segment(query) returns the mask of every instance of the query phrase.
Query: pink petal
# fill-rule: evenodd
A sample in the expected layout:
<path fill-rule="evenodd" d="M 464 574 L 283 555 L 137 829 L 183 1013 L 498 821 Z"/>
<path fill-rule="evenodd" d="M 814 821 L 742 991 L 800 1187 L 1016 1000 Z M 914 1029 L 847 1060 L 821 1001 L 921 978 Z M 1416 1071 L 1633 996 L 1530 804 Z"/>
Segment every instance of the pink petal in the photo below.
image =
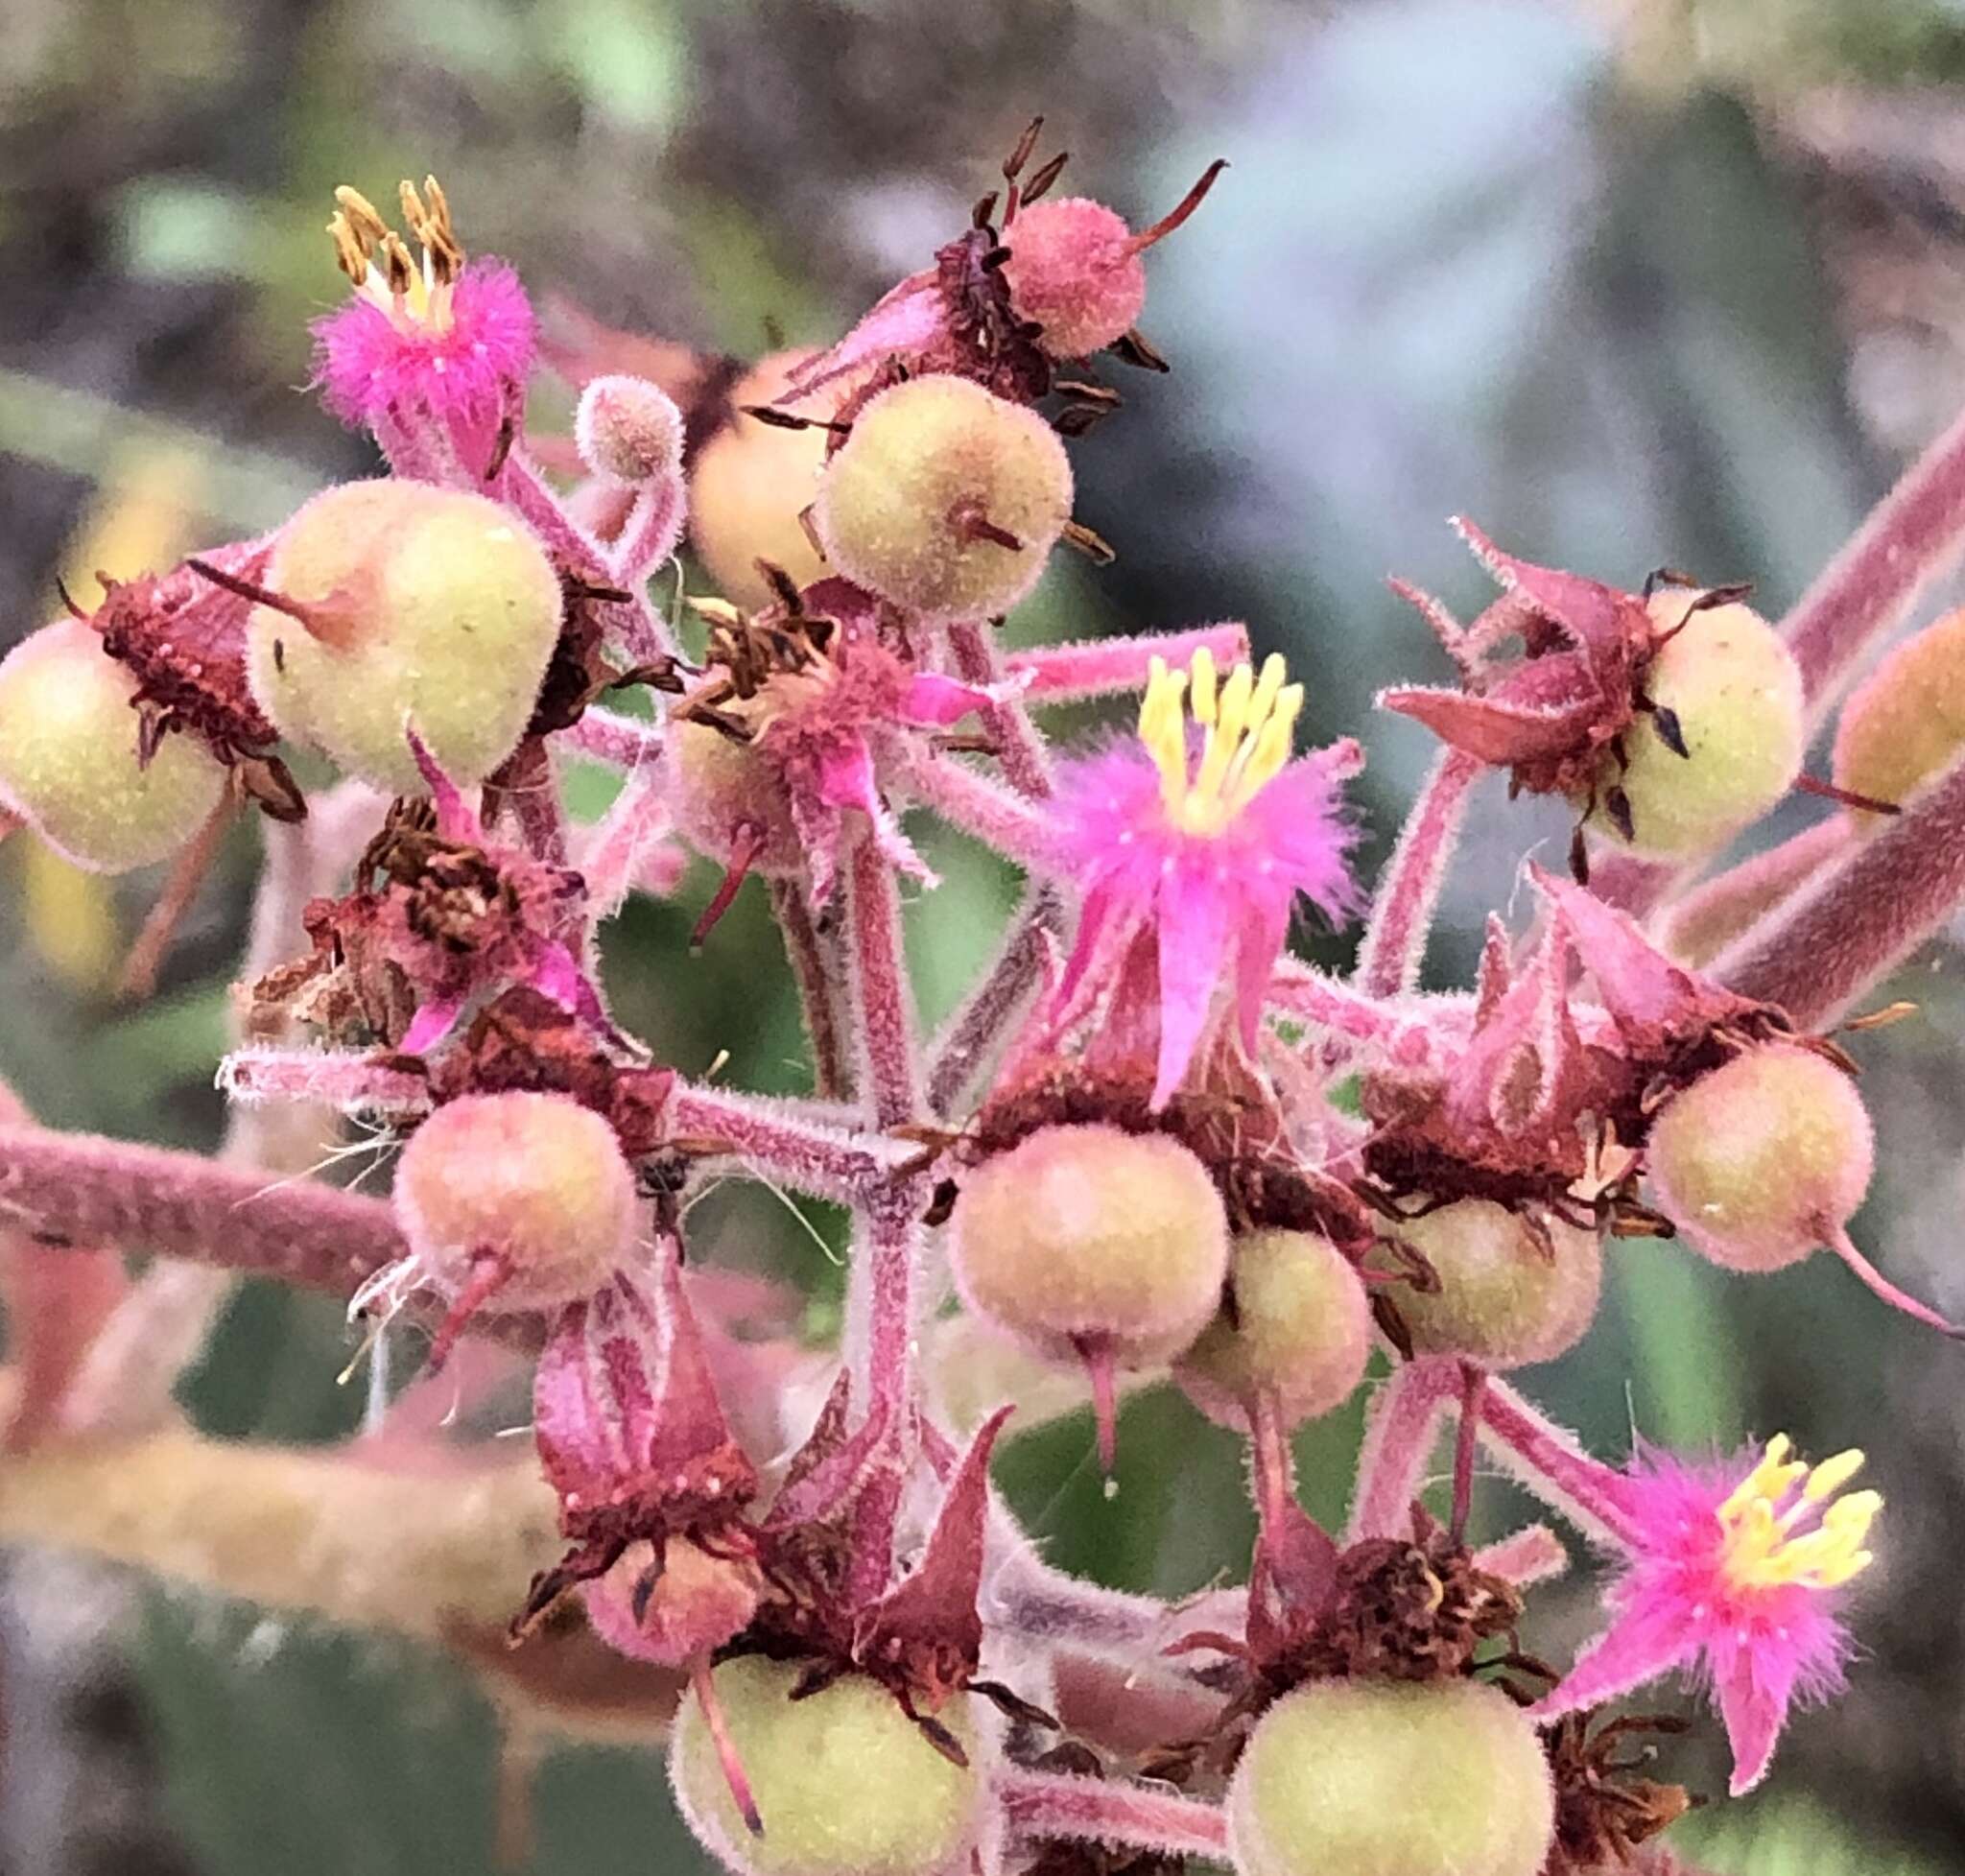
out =
<path fill-rule="evenodd" d="M 1715 1689 L 1735 1763 L 1728 1794 L 1738 1798 L 1753 1789 L 1764 1778 L 1787 1713 L 1788 1699 L 1763 1687 L 1753 1671 L 1749 1657 L 1742 1655 L 1730 1673 L 1719 1678 Z"/>
<path fill-rule="evenodd" d="M 961 717 L 995 701 L 990 690 L 937 674 L 919 673 L 909 678 L 900 706 L 900 715 L 907 723 L 931 726 L 947 726 L 959 721 Z"/>
<path fill-rule="evenodd" d="M 1689 1665 L 1697 1655 L 1701 1640 L 1690 1622 L 1675 1608 L 1621 1614 L 1578 1658 L 1568 1675 L 1529 1711 L 1532 1718 L 1550 1718 L 1595 1706 L 1631 1691 L 1669 1672 Z"/>
<path fill-rule="evenodd" d="M 405 724 L 405 735 L 417 769 L 430 792 L 436 810 L 439 838 L 479 846 L 485 843 L 485 832 L 478 814 L 470 807 L 455 784 L 442 770 L 413 725 Z"/>
<path fill-rule="evenodd" d="M 423 1055 L 442 1041 L 455 1027 L 463 1009 L 465 999 L 460 995 L 430 1000 L 419 1006 L 398 1046 L 398 1053 L 414 1056 Z"/>
<path fill-rule="evenodd" d="M 1190 867 L 1165 879 L 1158 901 L 1159 1059 L 1151 1105 L 1156 1111 L 1165 1105 L 1183 1079 L 1206 1029 L 1216 989 L 1219 985 L 1233 925 L 1233 913 L 1227 882 Z"/>

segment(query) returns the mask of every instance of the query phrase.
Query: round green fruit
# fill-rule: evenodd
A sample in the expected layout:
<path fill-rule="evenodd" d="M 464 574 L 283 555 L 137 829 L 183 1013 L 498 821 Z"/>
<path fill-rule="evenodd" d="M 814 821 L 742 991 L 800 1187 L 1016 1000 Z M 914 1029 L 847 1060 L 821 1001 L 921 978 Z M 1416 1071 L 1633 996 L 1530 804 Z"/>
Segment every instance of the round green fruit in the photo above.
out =
<path fill-rule="evenodd" d="M 1965 609 L 1954 611 L 1896 647 L 1848 700 L 1838 724 L 1834 755 L 1834 779 L 1839 788 L 1887 803 L 1901 804 L 1965 752 Z M 1883 825 L 1882 818 L 1865 812 L 1859 818 L 1867 825 Z"/>
<path fill-rule="evenodd" d="M 66 620 L 45 627 L 16 645 L 0 663 L 0 803 L 77 866 L 101 872 L 121 872 L 163 859 L 183 843 L 217 809 L 225 786 L 225 770 L 200 739 L 185 731 L 167 732 L 146 765 L 138 760 L 139 716 L 132 703 L 138 684 L 127 668 L 107 654 L 95 630 L 80 621 Z"/>
<path fill-rule="evenodd" d="M 732 863 L 741 846 L 752 849 L 748 869 L 765 877 L 795 877 L 803 872 L 807 858 L 793 819 L 787 783 L 769 755 L 751 744 L 742 743 L 697 720 L 672 718 L 664 734 L 676 826 L 698 850 L 724 865 Z"/>
<path fill-rule="evenodd" d="M 1685 625 L 1662 645 L 1644 677 L 1646 697 L 1674 716 L 1687 754 L 1679 755 L 1642 718 L 1623 738 L 1628 767 L 1607 770 L 1606 782 L 1621 787 L 1628 802 L 1635 850 L 1663 856 L 1693 855 L 1719 846 L 1772 807 L 1795 784 L 1806 744 L 1802 677 L 1780 634 L 1742 604 L 1723 605 L 1685 614 L 1693 595 L 1669 587 L 1650 600 L 1651 616 L 1661 632 Z M 1621 842 L 1600 797 L 1590 824 Z"/>
<path fill-rule="evenodd" d="M 462 1097 L 438 1108 L 412 1134 L 398 1161 L 393 1190 L 394 1210 L 412 1249 L 429 1271 L 465 1277 L 475 1258 L 490 1252 L 503 1258 L 509 1271 L 498 1294 L 501 1308 L 549 1308 L 595 1294 L 620 1267 L 634 1242 L 640 1217 L 634 1176 L 605 1119 L 564 1094 L 509 1091 Z"/>
<path fill-rule="evenodd" d="M 891 386 L 865 404 L 822 476 L 813 518 L 836 571 L 875 594 L 928 620 L 980 619 L 1005 612 L 1031 590 L 1070 514 L 1074 484 L 1063 445 L 1044 418 L 964 379 L 938 373 Z"/>
<path fill-rule="evenodd" d="M 482 781 L 512 753 L 530 720 L 560 629 L 562 594 L 553 563 L 513 513 L 481 495 L 390 478 L 331 487 L 303 507 L 283 529 L 262 584 L 282 603 L 255 606 L 248 625 L 249 677 L 255 700 L 285 735 L 318 748 L 348 772 L 386 790 L 419 794 L 425 786 L 407 737 L 413 727 L 439 767 L 461 786 Z"/>
<path fill-rule="evenodd" d="M 1109 1349 L 1120 1366 L 1144 1366 L 1171 1361 L 1191 1344 L 1218 1311 L 1228 1260 L 1228 1232 L 1222 1201 L 1202 1162 L 1177 1140 L 1094 1124 L 1042 1128 L 964 1177 L 951 1219 L 951 1260 L 958 1289 L 969 1309 L 1047 1355 L 1068 1361 L 1091 1344 Z"/>
<path fill-rule="evenodd" d="M 1600 1293 L 1601 1252 L 1598 1235 L 1549 1215 L 1530 1221 L 1496 1202 L 1469 1198 L 1398 1225 L 1398 1236 L 1424 1255 L 1440 1279 L 1437 1293 L 1399 1292 L 1398 1306 L 1417 1353 L 1458 1356 L 1495 1369 L 1527 1365 L 1555 1358 L 1580 1339 L 1594 1317 Z"/>
<path fill-rule="evenodd" d="M 762 1835 L 750 1832 L 731 1793 L 708 1723 L 697 1700 L 686 1700 L 675 1725 L 669 1768 L 681 1813 L 705 1847 L 728 1867 L 760 1876 L 964 1876 L 984 1826 L 987 1795 L 979 1730 L 968 1695 L 959 1695 L 935 1717 L 954 1733 L 971 1761 L 967 1769 L 954 1765 L 901 1710 L 892 1694 L 864 1674 L 848 1674 L 807 1698 L 791 1699 L 804 1666 L 752 1655 L 726 1660 L 713 1670 L 714 1691 L 763 1825 Z"/>
<path fill-rule="evenodd" d="M 1858 1208 L 1874 1169 L 1874 1135 L 1869 1116 L 1849 1075 L 1814 1051 L 1778 1044 L 1746 1051 L 1672 1096 L 1653 1118 L 1645 1151 L 1646 1172 L 1659 1206 L 1692 1246 L 1716 1264 L 1740 1271 L 1768 1271 L 1797 1262 L 1835 1237 Z"/>
<path fill-rule="evenodd" d="M 1237 1876 L 1539 1876 L 1554 1835 L 1554 1800 L 1550 1768 L 1534 1726 L 1502 1692 L 1471 1680 L 1426 1683 L 1336 1679 L 1306 1683 L 1272 1705 L 1251 1732 L 1226 1800 L 1230 1845 Z"/>
<path fill-rule="evenodd" d="M 1361 1382 L 1371 1344 L 1371 1315 L 1363 1284 L 1350 1261 L 1323 1235 L 1305 1231 L 1267 1229 L 1242 1234 L 1231 1245 L 1228 1284 L 1233 1309 L 1225 1303 L 1176 1366 L 1176 1380 L 1204 1413 L 1225 1425 L 1246 1428 L 1254 1397 L 1265 1391 L 1277 1402 L 1284 1424 L 1292 1427 L 1341 1405 Z"/>

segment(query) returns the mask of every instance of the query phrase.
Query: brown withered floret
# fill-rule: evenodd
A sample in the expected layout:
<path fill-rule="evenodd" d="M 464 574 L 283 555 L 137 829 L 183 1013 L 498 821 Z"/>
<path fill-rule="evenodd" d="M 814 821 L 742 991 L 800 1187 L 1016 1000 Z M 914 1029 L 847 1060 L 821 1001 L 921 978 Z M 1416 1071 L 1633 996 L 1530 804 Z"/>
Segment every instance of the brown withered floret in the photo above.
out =
<path fill-rule="evenodd" d="M 1635 1852 L 1700 1802 L 1683 1787 L 1639 1775 L 1653 1755 L 1651 1747 L 1633 1744 L 1645 1736 L 1675 1735 L 1687 1729 L 1684 1722 L 1670 1716 L 1628 1716 L 1603 1721 L 1599 1709 L 1567 1715 L 1541 1730 L 1555 1789 L 1555 1835 L 1542 1876 L 1577 1876 L 1630 1865 Z"/>

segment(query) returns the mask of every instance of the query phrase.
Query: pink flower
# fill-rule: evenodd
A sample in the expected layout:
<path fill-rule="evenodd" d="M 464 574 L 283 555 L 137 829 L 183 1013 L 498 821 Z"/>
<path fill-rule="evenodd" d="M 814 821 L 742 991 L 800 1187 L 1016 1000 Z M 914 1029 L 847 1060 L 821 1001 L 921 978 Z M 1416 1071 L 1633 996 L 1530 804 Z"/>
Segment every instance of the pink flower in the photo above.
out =
<path fill-rule="evenodd" d="M 1207 1031 L 1217 990 L 1228 979 L 1244 1048 L 1253 1049 L 1267 985 L 1299 894 L 1333 920 L 1356 912 L 1361 898 L 1346 863 L 1358 830 L 1344 818 L 1339 788 L 1362 764 L 1358 745 L 1348 740 L 1291 762 L 1290 736 L 1302 699 L 1301 685 L 1286 685 L 1283 659 L 1269 656 L 1259 677 L 1242 664 L 1219 686 L 1213 656 L 1203 648 L 1186 672 L 1171 672 L 1155 657 L 1135 736 L 1065 768 L 1058 785 L 1059 856 L 1084 895 L 1077 942 L 1052 1003 L 1054 1028 L 1084 1018 L 1116 981 L 1126 998 L 1152 985 L 1147 1033 L 1157 1034 L 1154 1106 L 1163 1105 L 1183 1079 Z M 1118 1030 L 1142 1012 L 1114 1011 Z"/>
<path fill-rule="evenodd" d="M 501 420 L 517 409 L 534 350 L 534 317 L 519 278 L 507 265 L 491 260 L 468 262 L 453 232 L 444 197 L 432 178 L 426 182 L 427 205 L 409 183 L 401 185 L 405 217 L 422 250 L 420 266 L 366 198 L 346 187 L 336 193 L 342 207 L 331 225 L 342 267 L 355 290 L 342 309 L 316 322 L 317 378 L 328 410 L 351 426 L 369 426 L 388 413 L 426 411 L 461 437 L 488 446 Z"/>
<path fill-rule="evenodd" d="M 1611 1623 L 1534 1713 L 1550 1717 L 1597 1705 L 1673 1670 L 1692 1671 L 1712 1687 L 1734 1752 L 1731 1794 L 1740 1796 L 1763 1780 L 1791 1703 L 1829 1697 L 1840 1689 L 1850 1643 L 1834 1610 L 1835 1593 L 1873 1560 L 1863 1542 L 1882 1500 L 1872 1490 L 1837 1496 L 1862 1463 L 1862 1453 L 1849 1450 L 1813 1467 L 1789 1458 L 1790 1441 L 1777 1436 L 1742 1479 L 1737 1463 L 1691 1464 L 1645 1448 L 1618 1480 L 1616 1532 L 1630 1559 L 1607 1593 Z"/>

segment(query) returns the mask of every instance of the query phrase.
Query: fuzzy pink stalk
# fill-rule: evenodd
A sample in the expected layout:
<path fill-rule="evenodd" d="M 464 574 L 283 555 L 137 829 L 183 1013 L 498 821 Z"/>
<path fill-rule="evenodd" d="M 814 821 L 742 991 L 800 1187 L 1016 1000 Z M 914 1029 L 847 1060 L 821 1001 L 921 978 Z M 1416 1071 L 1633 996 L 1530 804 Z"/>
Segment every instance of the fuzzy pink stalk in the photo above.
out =
<path fill-rule="evenodd" d="M 992 1785 L 1011 1826 L 1032 1838 L 1059 1838 L 1176 1857 L 1194 1856 L 1220 1863 L 1228 1854 L 1225 1822 L 1219 1808 L 1160 1789 L 1151 1789 L 1121 1781 L 1019 1769 L 1001 1770 Z"/>
<path fill-rule="evenodd" d="M 794 880 L 769 881 L 770 901 L 798 993 L 813 1057 L 814 1093 L 820 1100 L 847 1101 L 852 1095 L 851 1061 L 841 1025 L 839 990 L 840 968 L 836 938 L 821 933 L 813 919 L 802 884 Z"/>
<path fill-rule="evenodd" d="M 607 549 L 607 565 L 617 584 L 631 589 L 638 587 L 675 554 L 686 517 L 685 485 L 678 474 L 660 477 L 638 492 L 624 528 Z"/>
<path fill-rule="evenodd" d="M 1417 985 L 1432 916 L 1467 806 L 1469 793 L 1484 769 L 1477 758 L 1450 747 L 1439 754 L 1408 818 L 1376 892 L 1353 975 L 1354 981 L 1368 996 L 1386 997 L 1408 992 Z"/>
<path fill-rule="evenodd" d="M 814 1117 L 790 1101 L 717 1090 L 677 1080 L 665 1110 L 669 1136 L 712 1156 L 726 1154 L 755 1175 L 819 1198 L 848 1204 L 888 1185 L 917 1151 L 911 1144 L 858 1131 L 850 1126 Z"/>
<path fill-rule="evenodd" d="M 1663 934 L 1664 947 L 1673 958 L 1698 966 L 1850 847 L 1859 832 L 1850 815 L 1835 814 L 1721 872 L 1675 900 L 1667 912 Z"/>
<path fill-rule="evenodd" d="M 982 728 L 994 745 L 1006 780 L 1021 794 L 1034 797 L 1048 796 L 1053 789 L 1049 750 L 1021 701 L 990 701 L 978 710 Z M 959 677 L 968 683 L 983 686 L 1000 684 L 1004 675 L 992 633 L 986 626 L 959 622 L 948 627 L 948 643 Z"/>
<path fill-rule="evenodd" d="M 623 770 L 633 771 L 657 760 L 664 745 L 660 725 L 591 704 L 577 723 L 557 734 L 556 741 L 572 751 Z"/>
<path fill-rule="evenodd" d="M 1490 1449 L 1526 1487 L 1572 1521 L 1587 1536 L 1611 1538 L 1628 1547 L 1637 1540 L 1625 1475 L 1587 1455 L 1574 1436 L 1551 1422 L 1508 1385 L 1491 1377 L 1483 1390 L 1480 1403 L 1481 1429 Z"/>
<path fill-rule="evenodd" d="M 913 1002 L 903 951 L 900 908 L 893 867 L 869 838 L 857 842 L 848 867 L 847 925 L 856 1009 L 860 1090 L 877 1129 L 889 1129 L 923 1118 L 922 1083 Z"/>
<path fill-rule="evenodd" d="M 377 1270 L 409 1255 L 387 1203 L 303 1179 L 271 1180 L 262 1171 L 217 1163 L 201 1155 L 83 1134 L 56 1133 L 31 1128 L 0 1128 L 0 1217 L 49 1246 L 106 1245 L 272 1277 L 345 1297 Z"/>
<path fill-rule="evenodd" d="M 1346 1542 L 1408 1533 L 1411 1505 L 1418 1496 L 1447 1406 L 1461 1387 L 1456 1365 L 1448 1359 L 1424 1359 L 1400 1365 L 1378 1389 L 1369 1408 L 1359 1455 Z"/>
<path fill-rule="evenodd" d="M 1033 888 L 1009 924 L 995 960 L 932 1042 L 927 1054 L 927 1092 L 930 1108 L 937 1117 L 950 1115 L 1007 1040 L 1011 1029 L 1037 992 L 1065 914 L 1055 889 L 1042 885 Z"/>
<path fill-rule="evenodd" d="M 913 796 L 964 833 L 1026 867 L 1042 864 L 1051 854 L 1047 822 L 1025 795 L 1012 792 L 966 762 L 923 751 L 912 754 L 906 764 L 907 786 Z"/>
<path fill-rule="evenodd" d="M 1904 812 L 1740 936 L 1713 962 L 1708 973 L 1727 988 L 1781 1006 L 1801 1029 L 1828 1028 L 1943 924 L 1965 899 L 1965 759 L 1918 793 Z"/>
<path fill-rule="evenodd" d="M 235 1102 L 246 1104 L 279 1102 L 317 1103 L 347 1115 L 421 1111 L 429 1105 L 428 1086 L 421 1076 L 386 1066 L 365 1054 L 250 1044 L 223 1058 L 217 1085 Z"/>
<path fill-rule="evenodd" d="M 1221 670 L 1251 660 L 1247 627 L 1234 621 L 1168 633 L 1131 635 L 1029 649 L 1009 654 L 1002 665 L 1006 677 L 1026 680 L 1022 698 L 1030 704 L 1074 702 L 1145 688 L 1154 657 L 1163 660 L 1170 669 L 1186 668 L 1198 651 L 1207 650 Z"/>
<path fill-rule="evenodd" d="M 1474 1551 L 1471 1560 L 1476 1568 L 1503 1579 L 1519 1589 L 1563 1575 L 1571 1562 L 1566 1547 L 1549 1527 L 1537 1523 Z"/>
<path fill-rule="evenodd" d="M 1432 1024 L 1437 1018 L 1437 1004 L 1430 1000 L 1424 1011 L 1363 994 L 1352 984 L 1336 980 L 1292 957 L 1280 958 L 1266 994 L 1269 1007 L 1332 1034 L 1370 1046 L 1388 1059 L 1406 1065 L 1420 1065 L 1436 1054 Z"/>
<path fill-rule="evenodd" d="M 669 832 L 672 825 L 670 792 L 660 769 L 651 763 L 632 772 L 604 819 L 591 829 L 580 851 L 579 869 L 588 891 L 583 914 L 589 930 L 615 914 L 642 875 L 645 859 Z"/>
<path fill-rule="evenodd" d="M 1965 414 L 1961 414 L 1906 471 L 1782 622 L 1782 630 L 1801 668 L 1811 715 L 1817 723 L 1834 706 L 1865 651 L 1905 617 L 1928 584 L 1945 572 L 1965 547 Z"/>

